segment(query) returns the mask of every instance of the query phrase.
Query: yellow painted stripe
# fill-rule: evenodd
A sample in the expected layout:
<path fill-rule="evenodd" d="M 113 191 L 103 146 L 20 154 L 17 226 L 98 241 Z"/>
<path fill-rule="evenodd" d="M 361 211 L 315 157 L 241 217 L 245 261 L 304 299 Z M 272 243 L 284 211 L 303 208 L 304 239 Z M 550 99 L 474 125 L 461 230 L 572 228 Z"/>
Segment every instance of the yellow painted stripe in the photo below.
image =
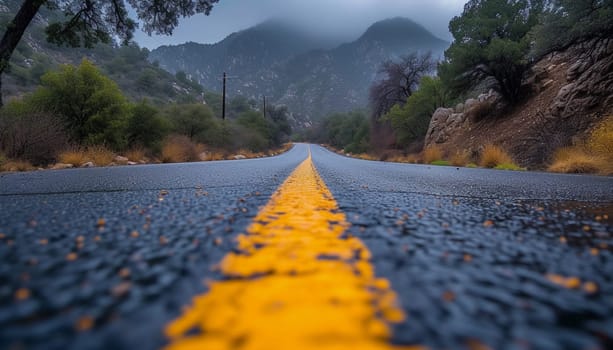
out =
<path fill-rule="evenodd" d="M 389 324 L 402 321 L 405 316 L 396 305 L 396 297 L 387 280 L 376 278 L 370 261 L 371 255 L 366 246 L 356 237 L 340 237 L 349 225 L 330 192 L 316 171 L 310 156 L 290 175 L 256 217 L 247 234 L 238 237 L 238 248 L 241 253 L 229 253 L 220 264 L 221 271 L 227 279 L 210 283 L 210 292 L 194 298 L 193 303 L 182 315 L 167 326 L 166 334 L 170 339 L 169 349 L 250 349 L 259 350 L 282 349 L 391 349 Z"/>

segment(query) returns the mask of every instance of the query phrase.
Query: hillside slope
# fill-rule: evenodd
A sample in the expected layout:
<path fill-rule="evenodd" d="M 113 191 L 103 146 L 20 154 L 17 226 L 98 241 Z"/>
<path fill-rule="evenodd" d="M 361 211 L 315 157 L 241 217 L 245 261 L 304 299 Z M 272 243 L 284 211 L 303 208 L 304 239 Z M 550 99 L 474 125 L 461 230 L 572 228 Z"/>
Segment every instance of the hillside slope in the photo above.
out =
<path fill-rule="evenodd" d="M 368 88 L 375 79 L 378 66 L 384 60 L 417 51 L 423 52 L 430 51 L 438 58 L 449 44 L 434 36 L 420 25 L 406 18 L 393 18 L 373 24 L 358 40 L 330 49 L 323 48 L 326 43 L 319 39 L 314 39 L 286 25 L 275 22 L 269 22 L 232 35 L 215 45 L 205 45 L 192 43 L 176 46 L 165 46 L 152 51 L 149 59 L 158 61 L 160 66 L 172 72 L 183 70 L 208 89 L 219 89 L 219 78 L 225 70 L 233 78 L 227 87 L 230 94 L 241 94 L 258 99 L 264 94 L 274 102 L 287 105 L 292 112 L 302 115 L 305 122 L 319 118 L 331 112 L 346 111 L 367 106 Z"/>
<path fill-rule="evenodd" d="M 55 69 L 61 64 L 78 64 L 85 58 L 93 62 L 107 75 L 119 85 L 123 92 L 133 100 L 147 99 L 154 103 L 160 104 L 177 101 L 187 101 L 200 99 L 202 88 L 187 79 L 178 79 L 173 75 L 148 61 L 149 51 L 134 45 L 123 47 L 101 44 L 92 49 L 60 47 L 47 43 L 44 30 L 47 25 L 57 14 L 43 7 L 30 25 L 12 57 L 8 71 L 3 76 L 3 96 L 8 99 L 20 96 L 35 89 L 40 82 L 40 77 L 48 70 Z M 0 27 L 5 27 L 21 4 L 21 1 L 11 0 L 0 0 Z"/>
<path fill-rule="evenodd" d="M 581 143 L 593 127 L 606 118 L 613 115 L 613 39 L 588 41 L 572 47 L 565 51 L 552 54 L 535 64 L 532 75 L 525 82 L 532 90 L 530 96 L 517 106 L 499 116 L 486 115 L 481 117 L 479 122 L 474 120 L 475 114 L 490 110 L 492 106 L 500 103 L 496 94 L 485 94 L 476 99 L 472 99 L 454 108 L 441 108 L 436 111 L 432 119 L 426 140 L 426 147 L 437 145 L 450 154 L 458 150 L 465 150 L 474 155 L 478 154 L 484 145 L 491 144 L 499 145 L 508 150 L 520 165 L 533 169 L 542 169 L 547 167 L 555 151 L 559 148 Z"/>

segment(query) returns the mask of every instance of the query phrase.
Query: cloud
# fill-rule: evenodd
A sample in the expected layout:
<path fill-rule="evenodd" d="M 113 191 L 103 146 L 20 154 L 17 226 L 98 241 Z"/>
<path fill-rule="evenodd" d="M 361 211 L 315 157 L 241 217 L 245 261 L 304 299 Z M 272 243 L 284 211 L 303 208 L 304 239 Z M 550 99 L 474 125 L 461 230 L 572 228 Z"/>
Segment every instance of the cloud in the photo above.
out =
<path fill-rule="evenodd" d="M 465 0 L 301 0 L 220 0 L 209 17 L 201 15 L 182 20 L 172 37 L 160 36 L 149 37 L 141 32 L 136 33 L 136 39 L 141 45 L 152 48 L 165 44 L 177 44 L 189 41 L 208 43 L 218 42 L 231 33 L 257 24 L 271 18 L 283 18 L 316 33 L 336 38 L 354 39 L 370 25 L 379 20 L 391 17 L 400 16 L 411 18 L 442 38 L 450 40 L 447 26 L 450 19 L 461 12 Z"/>

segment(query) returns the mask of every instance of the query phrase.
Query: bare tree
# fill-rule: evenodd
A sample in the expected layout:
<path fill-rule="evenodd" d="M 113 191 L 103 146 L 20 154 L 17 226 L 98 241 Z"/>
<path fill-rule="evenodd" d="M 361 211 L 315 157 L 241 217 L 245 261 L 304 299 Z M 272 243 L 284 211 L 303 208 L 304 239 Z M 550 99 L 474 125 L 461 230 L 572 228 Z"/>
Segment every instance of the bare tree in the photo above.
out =
<path fill-rule="evenodd" d="M 433 72 L 436 66 L 436 62 L 432 58 L 430 53 L 419 55 L 416 52 L 408 55 L 401 57 L 399 61 L 389 60 L 384 62 L 379 69 L 378 72 L 383 78 L 372 85 L 370 89 L 370 103 L 372 108 L 373 116 L 377 119 L 388 112 L 395 104 L 404 104 L 407 100 L 417 88 L 422 77 Z"/>
<path fill-rule="evenodd" d="M 396 138 L 389 122 L 381 122 L 380 117 L 386 114 L 397 104 L 404 104 L 417 88 L 422 77 L 432 73 L 436 67 L 436 63 L 432 58 L 430 53 L 420 55 L 416 53 L 413 53 L 402 57 L 398 61 L 390 60 L 384 62 L 379 69 L 378 74 L 383 78 L 371 85 L 369 98 L 372 112 L 371 119 L 371 143 L 377 149 L 385 149 L 393 146 Z"/>

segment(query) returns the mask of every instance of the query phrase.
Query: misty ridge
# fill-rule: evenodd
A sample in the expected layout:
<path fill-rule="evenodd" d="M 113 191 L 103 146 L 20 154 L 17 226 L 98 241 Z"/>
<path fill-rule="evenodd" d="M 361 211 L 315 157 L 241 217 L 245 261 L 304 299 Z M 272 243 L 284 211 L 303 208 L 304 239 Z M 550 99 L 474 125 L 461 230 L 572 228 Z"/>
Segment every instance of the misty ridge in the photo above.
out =
<path fill-rule="evenodd" d="M 374 23 L 355 40 L 341 43 L 337 37 L 315 34 L 285 20 L 272 19 L 250 28 L 232 34 L 216 44 L 202 44 L 191 42 L 179 45 L 163 46 L 151 51 L 148 59 L 172 73 L 183 72 L 208 90 L 219 91 L 223 72 L 232 77 L 228 85 L 228 93 L 232 96 L 239 95 L 258 100 L 266 95 L 273 104 L 286 105 L 293 114 L 294 125 L 298 127 L 308 127 L 314 122 L 331 113 L 367 108 L 369 87 L 377 78 L 377 71 L 382 62 L 415 52 L 423 53 L 431 52 L 434 58 L 441 58 L 449 43 L 435 36 L 421 25 L 410 19 L 402 17 L 396 17 Z"/>

